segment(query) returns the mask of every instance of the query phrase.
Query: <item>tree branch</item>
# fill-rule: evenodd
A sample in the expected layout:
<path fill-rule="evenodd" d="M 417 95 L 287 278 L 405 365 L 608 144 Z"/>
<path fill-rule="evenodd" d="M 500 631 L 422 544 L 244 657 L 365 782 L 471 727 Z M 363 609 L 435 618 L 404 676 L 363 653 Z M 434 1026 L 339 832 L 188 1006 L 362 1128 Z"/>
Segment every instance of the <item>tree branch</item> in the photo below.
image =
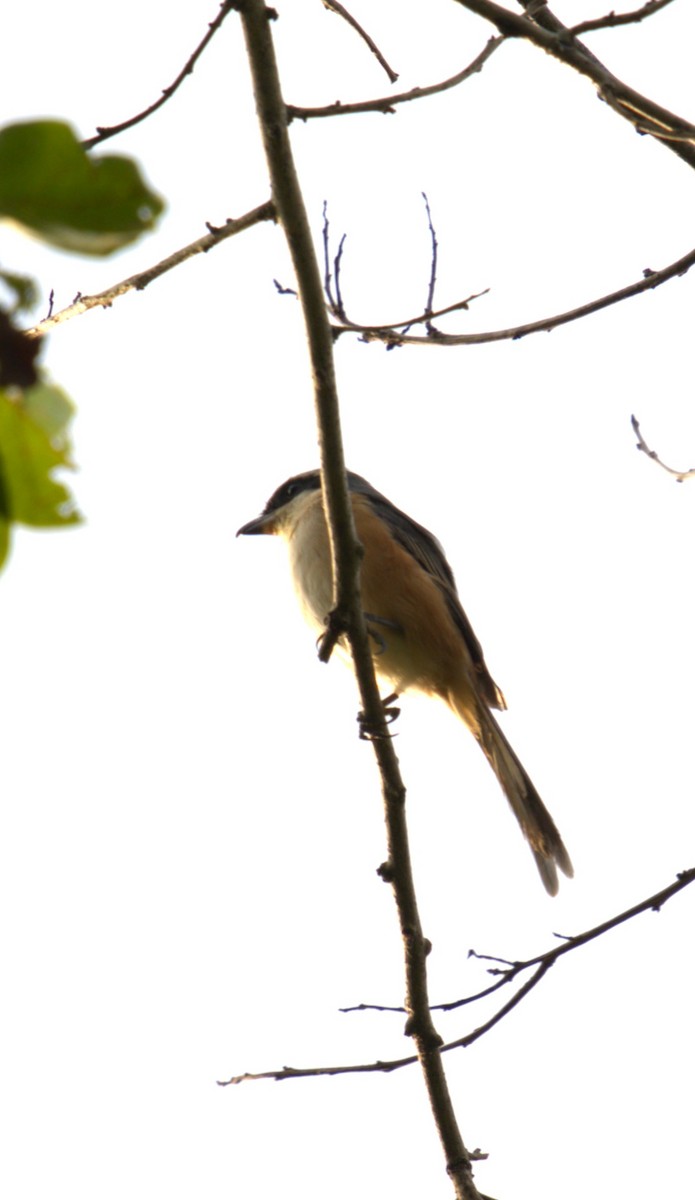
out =
<path fill-rule="evenodd" d="M 466 998 L 433 1006 L 442 1011 L 449 1011 L 474 1002 L 491 994 L 512 981 L 516 976 L 532 967 L 536 968 L 533 974 L 492 1017 L 467 1035 L 442 1045 L 441 1052 L 469 1047 L 497 1024 L 522 1001 L 541 980 L 558 959 L 646 911 L 659 912 L 666 902 L 695 881 L 695 867 L 678 873 L 674 883 L 628 909 L 585 932 L 567 939 L 551 950 L 523 962 L 507 963 L 504 968 L 492 968 L 489 973 L 501 975 L 496 983 Z M 311 1068 L 299 1068 L 285 1067 L 261 1073 L 245 1073 L 220 1082 L 222 1086 L 263 1079 L 281 1080 L 298 1077 L 312 1077 L 342 1074 L 382 1072 L 387 1073 L 415 1063 L 416 1055 L 403 1058 L 349 1066 L 334 1066 Z M 403 1013 L 404 1009 L 362 1004 L 341 1011 L 346 1012 L 372 1010 Z M 476 955 L 482 959 L 490 956 Z"/>
<path fill-rule="evenodd" d="M 398 78 L 398 73 L 394 72 L 388 63 L 376 44 L 367 32 L 338 0 L 322 0 L 324 7 L 328 10 L 342 17 L 359 35 L 372 52 L 393 84 Z"/>
<path fill-rule="evenodd" d="M 643 96 L 625 84 L 609 71 L 594 54 L 577 39 L 569 28 L 563 25 L 542 0 L 518 0 L 529 16 L 522 16 L 491 0 L 455 0 L 459 4 L 494 24 L 502 36 L 523 38 L 589 78 L 596 84 L 601 98 L 621 116 L 632 123 L 640 133 L 647 133 L 661 141 L 688 163 L 691 167 L 695 167 L 695 126 Z"/>
<path fill-rule="evenodd" d="M 81 143 L 87 151 L 100 143 L 142 122 L 166 103 L 174 94 L 187 76 L 191 75 L 198 60 L 224 21 L 227 15 L 237 7 L 233 0 L 224 0 L 214 21 L 209 24 L 207 32 L 172 84 L 164 88 L 159 99 L 141 112 L 117 125 L 106 127 L 97 127 L 97 134 Z"/>
<path fill-rule="evenodd" d="M 676 482 L 682 482 L 695 476 L 695 468 L 691 468 L 684 471 L 680 471 L 669 466 L 661 460 L 655 451 L 651 450 L 642 436 L 639 423 L 634 414 L 631 418 L 631 423 L 634 431 L 638 439 L 637 445 L 637 449 L 644 452 L 664 470 L 668 473 L 676 477 Z"/>
<path fill-rule="evenodd" d="M 79 293 L 73 303 L 61 310 L 48 316 L 26 332 L 28 337 L 41 337 L 70 319 L 96 307 L 109 308 L 115 299 L 132 291 L 142 291 L 153 281 L 197 254 L 204 253 L 231 237 L 263 221 L 276 219 L 273 201 L 268 201 L 237 219 L 229 218 L 222 227 L 208 226 L 209 233 L 175 252 L 158 263 L 96 294 L 84 296 Z"/>
<path fill-rule="evenodd" d="M 667 267 L 656 271 L 645 267 L 642 279 L 623 288 L 570 310 L 536 321 L 503 329 L 486 331 L 470 334 L 448 334 L 437 331 L 436 337 L 413 335 L 397 332 L 402 326 L 424 323 L 431 317 L 436 317 L 455 310 L 467 308 L 470 301 L 486 294 L 487 289 L 432 314 L 422 313 L 417 318 L 376 326 L 362 325 L 346 321 L 333 325 L 335 337 L 347 332 L 359 332 L 365 341 L 382 341 L 389 345 L 448 346 L 481 344 L 506 340 L 516 340 L 533 333 L 546 332 L 658 287 L 675 277 L 685 275 L 695 264 L 695 249 Z"/>
<path fill-rule="evenodd" d="M 585 21 L 569 28 L 568 32 L 575 37 L 579 36 L 585 33 L 607 28 L 639 22 L 670 4 L 673 0 L 648 0 L 640 8 L 623 14 L 610 13 L 601 18 Z"/>
<path fill-rule="evenodd" d="M 274 12 L 261 0 L 238 0 L 250 66 L 257 109 L 272 186 L 272 194 L 292 258 L 303 309 L 314 383 L 314 399 L 319 435 L 323 492 L 329 526 L 336 601 L 323 647 L 324 657 L 340 634 L 348 634 L 366 725 L 370 730 L 382 782 L 389 857 L 380 874 L 393 885 L 405 950 L 407 1031 L 415 1042 L 447 1166 L 459 1200 L 480 1200 L 472 1175 L 471 1160 L 458 1128 L 441 1060 L 441 1039 L 432 1022 L 428 1000 L 426 962 L 428 947 L 422 932 L 412 876 L 405 811 L 405 790 L 376 684 L 359 591 L 359 552 L 347 487 L 333 357 L 333 340 L 324 300 L 322 281 L 289 140 L 287 111 L 280 84 L 270 25 Z"/>
<path fill-rule="evenodd" d="M 484 64 L 505 39 L 501 37 L 494 37 L 489 39 L 483 51 L 465 68 L 453 76 L 437 84 L 413 88 L 408 91 L 368 101 L 344 104 L 340 102 L 327 106 L 315 107 L 287 106 L 288 119 L 309 119 L 375 112 L 390 114 L 394 112 L 397 105 L 420 99 L 443 92 L 457 86 L 481 70 Z"/>

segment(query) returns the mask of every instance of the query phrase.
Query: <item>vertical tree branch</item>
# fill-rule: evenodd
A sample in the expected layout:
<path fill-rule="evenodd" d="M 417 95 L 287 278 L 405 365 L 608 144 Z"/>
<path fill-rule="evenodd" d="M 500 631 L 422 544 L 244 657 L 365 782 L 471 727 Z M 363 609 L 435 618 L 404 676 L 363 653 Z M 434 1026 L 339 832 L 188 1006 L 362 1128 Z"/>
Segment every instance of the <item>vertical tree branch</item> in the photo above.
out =
<path fill-rule="evenodd" d="M 338 631 L 348 633 L 363 709 L 381 773 L 390 860 L 382 868 L 383 878 L 393 884 L 405 949 L 407 1028 L 417 1048 L 447 1165 L 458 1200 L 481 1200 L 472 1178 L 471 1162 L 456 1120 L 444 1072 L 440 1049 L 442 1040 L 434 1028 L 428 1000 L 426 961 L 428 946 L 422 932 L 412 876 L 405 811 L 405 790 L 379 698 L 360 600 L 359 583 L 360 546 L 357 540 L 347 489 L 330 326 L 324 300 L 322 280 L 289 141 L 286 105 L 282 95 L 270 25 L 277 14 L 261 0 L 238 0 L 256 101 L 277 215 L 286 236 L 295 271 L 309 347 L 321 457 L 322 479 L 331 540 Z"/>

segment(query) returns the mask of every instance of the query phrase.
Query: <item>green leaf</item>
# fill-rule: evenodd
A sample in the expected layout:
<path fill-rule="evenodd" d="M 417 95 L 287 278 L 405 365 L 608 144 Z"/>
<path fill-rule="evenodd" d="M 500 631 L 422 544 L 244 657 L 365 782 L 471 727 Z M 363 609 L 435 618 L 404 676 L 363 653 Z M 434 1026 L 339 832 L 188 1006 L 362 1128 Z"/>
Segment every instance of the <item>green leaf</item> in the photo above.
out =
<path fill-rule="evenodd" d="M 163 208 L 163 201 L 146 186 L 134 161 L 121 156 L 90 157 L 81 146 L 74 132 L 66 123 L 44 120 L 10 125 L 0 130 L 0 216 L 12 218 L 58 248 L 83 254 L 106 255 L 130 243 L 152 226 Z"/>
<path fill-rule="evenodd" d="M 82 519 L 67 488 L 54 477 L 55 469 L 71 467 L 67 429 L 73 408 L 67 396 L 58 388 L 40 384 L 15 398 L 6 391 L 0 391 L 0 568 L 5 561 L 9 548 L 11 525 L 17 523 L 44 528 L 76 524 Z"/>
<path fill-rule="evenodd" d="M 0 281 L 15 295 L 14 303 L 11 310 L 13 314 L 30 309 L 38 302 L 39 294 L 37 284 L 33 278 L 4 270 L 0 270 Z"/>
<path fill-rule="evenodd" d="M 67 451 L 69 447 L 68 434 L 68 427 L 75 411 L 74 406 L 67 394 L 59 386 L 40 383 L 26 391 L 23 401 L 23 410 L 48 436 L 54 448 Z"/>

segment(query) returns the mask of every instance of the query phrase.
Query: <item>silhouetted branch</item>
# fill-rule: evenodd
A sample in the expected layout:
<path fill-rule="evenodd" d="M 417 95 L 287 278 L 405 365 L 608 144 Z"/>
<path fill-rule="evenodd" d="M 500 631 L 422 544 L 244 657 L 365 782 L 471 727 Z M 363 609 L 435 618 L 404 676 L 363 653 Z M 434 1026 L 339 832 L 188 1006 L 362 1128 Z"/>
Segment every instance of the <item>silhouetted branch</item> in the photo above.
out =
<path fill-rule="evenodd" d="M 542 0 L 518 0 L 528 15 L 522 16 L 491 0 L 456 0 L 464 7 L 492 23 L 502 36 L 523 38 L 592 80 L 598 88 L 599 96 L 622 117 L 632 123 L 640 132 L 647 133 L 664 143 L 691 166 L 695 168 L 695 126 L 624 84 L 557 18 Z"/>
<path fill-rule="evenodd" d="M 488 293 L 489 289 L 470 295 L 464 299 L 437 310 L 432 309 L 436 279 L 438 245 L 427 197 L 423 192 L 431 244 L 431 263 L 427 298 L 425 310 L 410 318 L 385 325 L 362 325 L 350 319 L 346 310 L 340 282 L 340 274 L 346 234 L 341 235 L 337 252 L 334 257 L 331 269 L 329 225 L 326 201 L 323 206 L 324 291 L 329 311 L 341 324 L 331 326 L 335 338 L 346 332 L 381 335 L 391 345 L 399 344 L 403 336 L 396 331 L 425 323 L 428 333 L 428 338 L 437 339 L 444 337 L 432 324 L 433 319 L 456 311 L 467 310 L 471 302 Z"/>
<path fill-rule="evenodd" d="M 162 90 L 162 94 L 157 101 L 141 112 L 117 125 L 108 127 L 97 127 L 97 134 L 81 143 L 87 151 L 100 143 L 140 123 L 160 108 L 172 97 L 186 77 L 192 73 L 198 60 L 224 21 L 227 15 L 238 6 L 233 0 L 225 0 L 215 20 L 209 24 L 207 32 L 172 84 Z"/>
<path fill-rule="evenodd" d="M 639 22 L 670 4 L 673 0 L 648 0 L 643 6 L 630 12 L 619 14 L 612 12 L 600 18 L 585 21 L 569 28 L 568 32 L 573 36 L 579 36 L 585 33 L 607 28 Z"/>
<path fill-rule="evenodd" d="M 631 421 L 633 429 L 638 438 L 637 449 L 644 452 L 650 458 L 654 461 L 668 473 L 675 476 L 677 482 L 682 482 L 695 476 L 695 468 L 691 468 L 684 471 L 680 471 L 669 466 L 661 460 L 655 451 L 651 450 L 642 436 L 639 422 L 633 414 Z"/>
<path fill-rule="evenodd" d="M 363 715 L 380 771 L 389 860 L 381 867 L 381 877 L 393 886 L 404 950 L 408 1034 L 413 1038 L 449 1174 L 459 1200 L 481 1200 L 473 1179 L 471 1161 L 457 1123 L 440 1053 L 442 1040 L 433 1023 L 429 1005 L 426 960 L 429 947 L 422 930 L 412 872 L 405 808 L 405 790 L 378 689 L 359 588 L 360 551 L 347 486 L 331 332 L 322 280 L 289 139 L 287 113 L 279 77 L 271 29 L 272 12 L 262 0 L 238 0 L 259 121 L 275 206 L 290 252 L 303 311 L 314 387 L 314 401 L 321 457 L 321 483 L 329 533 L 335 604 L 330 616 L 329 636 L 338 628 L 347 636 L 357 679 Z"/>
<path fill-rule="evenodd" d="M 533 333 L 546 332 L 658 287 L 673 278 L 687 273 L 695 264 L 695 249 L 662 270 L 645 269 L 641 280 L 575 308 L 537 321 L 502 329 L 469 334 L 449 334 L 438 332 L 436 338 L 398 333 L 398 328 L 424 320 L 422 316 L 415 320 L 370 326 L 349 322 L 334 326 L 335 337 L 346 332 L 359 332 L 365 341 L 382 341 L 390 345 L 444 345 L 448 346 L 480 344 L 505 340 L 516 340 Z M 438 316 L 458 308 L 466 308 L 468 301 L 486 294 L 487 289 L 449 307 L 431 315 Z"/>
<path fill-rule="evenodd" d="M 322 0 L 324 7 L 342 17 L 362 38 L 386 73 L 393 84 L 398 78 L 398 73 L 394 72 L 372 38 L 342 4 L 335 0 Z"/>
<path fill-rule="evenodd" d="M 560 957 L 573 951 L 637 916 L 648 911 L 659 912 L 666 902 L 695 881 L 695 867 L 678 873 L 675 882 L 639 903 L 583 933 L 563 940 L 562 944 L 533 958 L 520 962 L 510 962 L 496 958 L 492 961 L 505 963 L 504 967 L 488 969 L 490 974 L 497 974 L 501 977 L 491 986 L 465 998 L 433 1006 L 436 1010 L 449 1011 L 467 1005 L 487 996 L 508 984 L 521 973 L 535 967 L 533 974 L 496 1013 L 470 1033 L 441 1046 L 441 1053 L 470 1046 L 496 1025 L 528 995 Z M 281 1079 L 341 1074 L 382 1072 L 387 1073 L 418 1061 L 415 1055 L 398 1059 L 347 1066 L 335 1066 L 312 1068 L 283 1067 L 276 1070 L 259 1073 L 246 1073 L 221 1082 L 222 1086 L 260 1079 Z M 365 1004 L 339 1010 L 345 1012 L 372 1010 L 404 1013 L 405 1009 Z M 480 958 L 490 958 L 485 955 L 475 955 Z"/>
<path fill-rule="evenodd" d="M 268 201 L 239 218 L 229 218 L 221 228 L 208 225 L 209 232 L 156 264 L 96 294 L 84 296 L 78 293 L 73 303 L 61 310 L 53 313 L 51 296 L 51 312 L 46 318 L 27 331 L 29 337 L 42 337 L 52 329 L 72 318 L 96 307 L 110 307 L 115 299 L 132 291 L 142 291 L 153 281 L 197 254 L 207 252 L 229 238 L 263 221 L 275 219 L 275 209 L 272 201 Z"/>
<path fill-rule="evenodd" d="M 393 114 L 397 105 L 409 102 L 440 93 L 457 86 L 481 70 L 484 64 L 505 39 L 501 36 L 489 39 L 483 51 L 465 68 L 453 76 L 437 84 L 413 88 L 406 92 L 367 101 L 343 104 L 339 102 L 327 106 L 307 107 L 287 105 L 288 120 L 297 119 L 305 120 L 309 119 L 376 112 L 387 114 Z"/>
<path fill-rule="evenodd" d="M 330 228 L 327 201 L 323 203 L 323 229 L 322 233 L 324 262 L 324 292 L 327 300 L 330 313 L 342 321 L 347 322 L 347 317 L 342 298 L 340 279 L 340 271 L 346 234 L 342 234 L 337 252 L 333 260 L 333 270 L 331 274 L 330 245 Z"/>
<path fill-rule="evenodd" d="M 432 219 L 431 212 L 427 195 L 423 192 L 423 197 L 425 204 L 431 241 L 431 265 L 427 299 L 425 305 L 426 329 L 429 336 L 435 336 L 439 333 L 432 324 L 434 293 L 435 293 L 438 257 L 438 243 Z"/>

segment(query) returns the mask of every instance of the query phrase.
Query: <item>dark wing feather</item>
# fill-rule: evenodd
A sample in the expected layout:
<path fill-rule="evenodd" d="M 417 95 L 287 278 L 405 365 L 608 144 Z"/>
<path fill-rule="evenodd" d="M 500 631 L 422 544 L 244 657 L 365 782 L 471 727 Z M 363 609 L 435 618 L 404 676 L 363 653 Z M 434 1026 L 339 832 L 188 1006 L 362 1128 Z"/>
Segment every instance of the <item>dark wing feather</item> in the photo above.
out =
<path fill-rule="evenodd" d="M 348 479 L 351 490 L 368 496 L 375 510 L 389 527 L 395 539 L 417 562 L 422 569 L 432 578 L 443 593 L 452 617 L 463 638 L 470 655 L 480 696 L 491 707 L 498 709 L 506 708 L 504 696 L 492 678 L 486 665 L 482 649 L 458 597 L 454 576 L 439 542 L 430 532 L 392 504 L 389 500 L 375 489 L 361 477 L 349 472 Z"/>

